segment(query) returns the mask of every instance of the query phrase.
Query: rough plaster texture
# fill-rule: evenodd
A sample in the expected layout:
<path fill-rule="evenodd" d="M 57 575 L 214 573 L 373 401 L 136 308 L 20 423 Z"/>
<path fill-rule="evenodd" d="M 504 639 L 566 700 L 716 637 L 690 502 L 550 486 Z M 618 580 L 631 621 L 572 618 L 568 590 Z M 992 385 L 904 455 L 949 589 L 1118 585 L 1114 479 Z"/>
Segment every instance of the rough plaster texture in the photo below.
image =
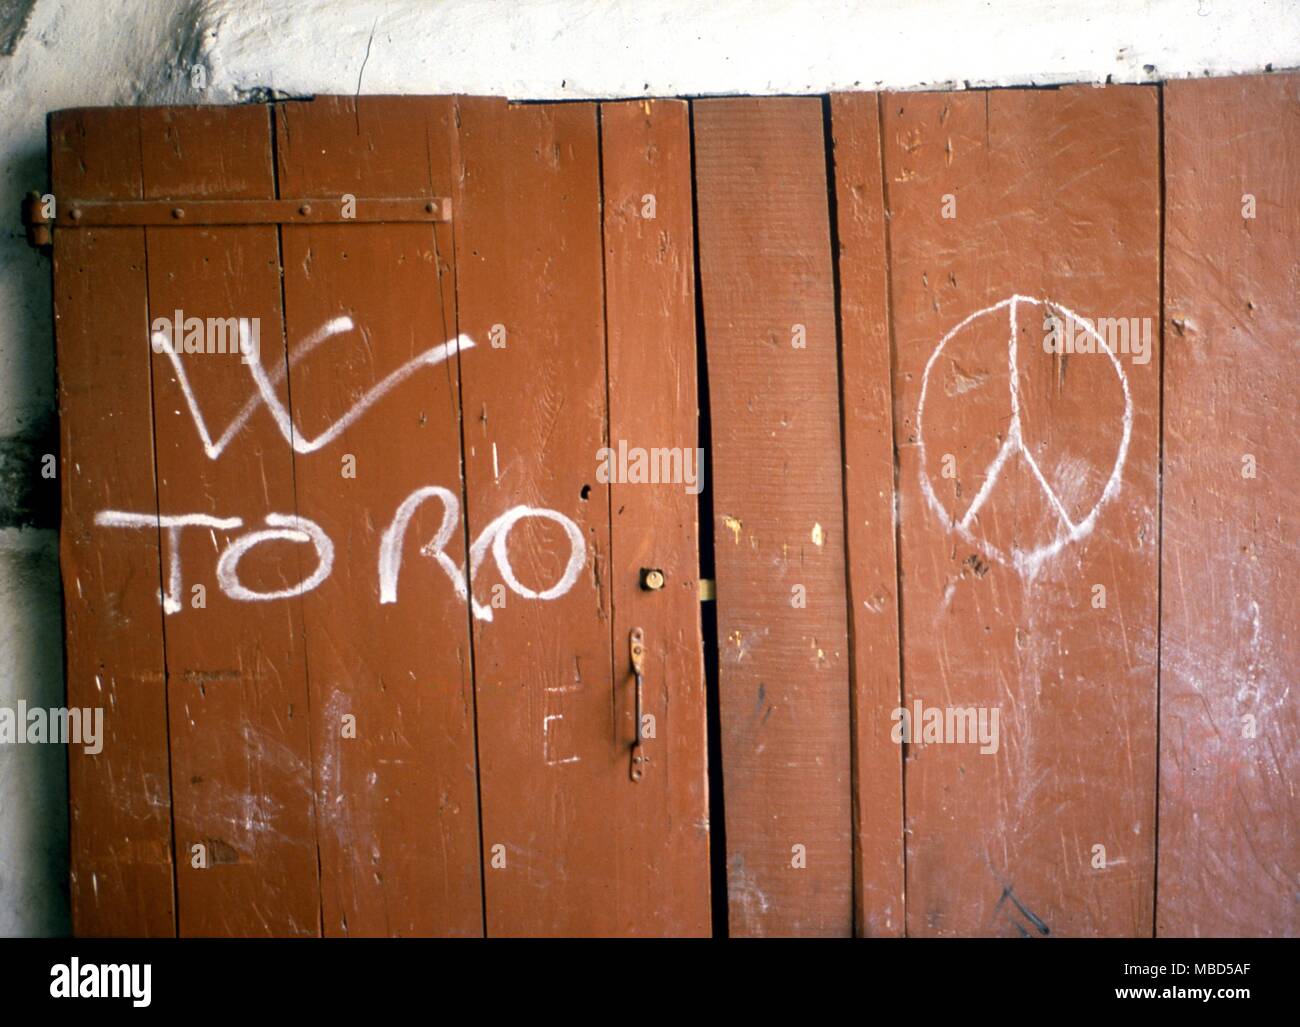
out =
<path fill-rule="evenodd" d="M 38 479 L 39 457 L 56 449 L 49 262 L 25 246 L 15 217 L 22 194 L 46 184 L 45 114 L 71 106 L 159 103 L 232 102 L 317 93 L 478 93 L 533 99 L 737 93 L 820 93 L 834 90 L 1139 81 L 1300 67 L 1300 5 L 1291 0 L 742 0 L 523 0 L 509 3 L 472 0 L 0 0 L 0 208 L 10 219 L 0 242 L 0 705 L 58 702 L 63 690 L 56 534 L 57 484 Z M 0 748 L 0 935 L 66 931 L 66 781 L 63 752 L 53 747 Z M 202 88 L 195 88 L 194 67 L 202 68 Z"/>
<path fill-rule="evenodd" d="M 0 745 L 0 936 L 65 933 L 67 927 L 67 852 L 68 828 L 65 749 L 49 745 Z M 0 528 L 0 676 L 0 705 L 13 707 L 19 698 L 46 708 L 62 704 L 64 691 L 62 669 L 62 622 L 55 532 Z"/>

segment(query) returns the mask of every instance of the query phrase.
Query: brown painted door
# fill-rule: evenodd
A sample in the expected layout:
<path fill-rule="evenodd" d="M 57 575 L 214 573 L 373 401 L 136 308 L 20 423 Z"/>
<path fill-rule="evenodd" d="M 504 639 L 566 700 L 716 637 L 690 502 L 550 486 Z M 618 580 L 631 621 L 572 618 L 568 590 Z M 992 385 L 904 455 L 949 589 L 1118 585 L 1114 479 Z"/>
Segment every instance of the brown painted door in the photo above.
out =
<path fill-rule="evenodd" d="M 730 933 L 740 936 L 788 935 L 847 936 L 852 932 L 852 852 L 850 792 L 850 714 L 836 324 L 821 105 L 815 98 L 701 100 L 695 107 L 696 176 L 700 214 L 701 287 L 708 347 L 716 480 L 714 494 L 722 737 Z"/>
<path fill-rule="evenodd" d="M 708 934 L 709 922 L 707 800 L 695 493 L 686 481 L 640 481 L 606 453 L 656 447 L 696 456 L 689 122 L 684 104 L 525 106 L 444 98 L 322 99 L 264 107 L 62 112 L 51 121 L 55 195 L 64 212 L 54 251 L 62 410 L 70 704 L 106 707 L 107 743 L 99 755 L 73 751 L 73 911 L 78 934 L 303 935 Z M 636 632 L 642 675 L 639 705 L 631 641 Z"/>
<path fill-rule="evenodd" d="M 61 408 L 69 704 L 106 708 L 103 752 L 71 748 L 73 912 L 79 934 L 698 935 L 710 929 L 710 809 L 723 816 L 726 926 L 735 936 L 1296 934 L 1295 619 L 1294 470 L 1296 75 L 1150 86 L 522 105 L 482 98 L 332 98 L 250 107 L 61 112 L 49 137 L 59 220 L 54 257 Z M 715 796 L 708 796 L 698 509 L 716 564 Z M 151 349 L 151 329 L 190 317 L 238 342 L 238 317 L 258 325 L 256 355 Z"/>
<path fill-rule="evenodd" d="M 1296 100 L 1300 77 L 1294 74 L 1169 83 L 1164 105 L 1167 222 L 1165 260 L 1165 374 L 1160 743 L 1160 832 L 1156 927 L 1161 936 L 1296 936 L 1300 931 L 1300 814 L 1295 782 L 1300 775 L 1300 703 L 1293 691 L 1300 676 L 1300 602 L 1297 597 L 1300 473 L 1295 456 L 1300 417 L 1294 391 L 1300 376 L 1300 263 L 1300 124 Z"/>
<path fill-rule="evenodd" d="M 1157 95 L 1150 88 L 1071 89 L 884 96 L 881 113 L 894 342 L 894 419 L 899 481 L 903 702 L 915 725 L 905 765 L 907 928 L 909 935 L 1138 935 L 1151 933 L 1155 814 L 1159 375 L 1159 135 Z M 978 746 L 920 733 L 931 710 L 970 709 L 984 719 Z M 1146 327 L 1146 353 L 1104 352 L 1085 326 L 1107 317 Z M 1078 164 L 1072 140 L 1112 140 L 1105 158 Z M 1044 346 L 1055 323 L 1079 343 L 1059 355 Z"/>
<path fill-rule="evenodd" d="M 455 223 L 460 330 L 485 343 L 462 360 L 467 525 L 480 568 L 472 583 L 477 684 L 485 908 L 489 935 L 708 933 L 704 716 L 693 495 L 683 485 L 621 484 L 597 465 L 598 449 L 695 448 L 693 302 L 682 278 L 692 266 L 687 120 L 681 103 L 525 105 L 475 99 L 459 105 L 459 142 L 462 171 Z M 645 630 L 643 713 L 654 736 L 643 741 L 644 774 L 631 778 L 636 707 L 629 638 L 637 626 Z M 640 589 L 639 567 L 662 570 L 666 584 L 658 591 Z"/>

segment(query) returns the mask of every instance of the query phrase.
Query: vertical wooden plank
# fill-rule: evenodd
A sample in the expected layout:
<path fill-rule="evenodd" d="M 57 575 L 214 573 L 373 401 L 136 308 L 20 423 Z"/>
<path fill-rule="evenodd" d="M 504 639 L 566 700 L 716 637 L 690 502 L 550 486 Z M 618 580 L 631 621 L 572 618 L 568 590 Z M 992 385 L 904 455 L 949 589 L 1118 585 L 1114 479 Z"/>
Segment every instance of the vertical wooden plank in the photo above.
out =
<path fill-rule="evenodd" d="M 644 713 L 653 717 L 654 737 L 642 740 L 646 772 L 617 811 L 619 835 L 637 840 L 630 863 L 618 874 L 627 886 L 619 901 L 639 911 L 638 934 L 708 935 L 710 927 L 706 714 L 698 585 L 698 493 L 705 484 L 698 450 L 691 159 L 688 104 L 680 101 L 637 101 L 601 104 L 601 130 L 611 459 L 617 469 L 620 452 L 675 451 L 682 480 L 634 483 L 615 473 L 610 489 L 615 685 L 625 697 L 631 684 L 625 655 L 632 630 L 640 628 L 646 640 Z M 617 725 L 626 746 L 637 739 L 634 704 L 623 703 Z M 641 588 L 641 570 L 662 570 L 666 582 L 659 591 Z"/>
<path fill-rule="evenodd" d="M 846 549 L 852 682 L 855 931 L 861 936 L 898 936 L 904 932 L 904 832 L 901 746 L 891 738 L 891 714 L 900 704 L 898 575 L 895 514 L 895 471 L 886 241 L 878 94 L 858 93 L 831 96 L 839 264 Z"/>
<path fill-rule="evenodd" d="M 1297 241 L 1300 237 L 1300 75 L 1171 82 L 1165 88 L 1166 235 L 1165 242 L 1166 331 L 1161 636 L 1159 869 L 1157 931 L 1172 936 L 1293 936 L 1300 932 L 1300 815 L 1294 785 L 1300 774 L 1300 708 L 1290 693 L 1300 675 L 1295 581 L 1300 571 L 1295 508 L 1300 488 L 1294 449 L 1300 423 L 1293 387 L 1300 378 Z"/>
<path fill-rule="evenodd" d="M 897 356 L 894 386 L 899 471 L 905 699 L 915 730 L 905 763 L 907 826 L 907 930 L 910 935 L 1146 935 L 1152 930 L 1156 680 L 1159 195 L 1157 97 L 1153 88 L 1062 89 L 890 95 L 884 98 L 883 136 L 890 233 L 891 307 Z M 1135 318 L 1135 343 L 1104 326 L 1111 354 L 1069 313 L 1088 318 Z M 1080 336 L 1073 352 L 1049 354 L 1052 318 Z M 943 733 L 922 734 L 930 709 L 943 718 Z"/>
<path fill-rule="evenodd" d="M 628 778 L 626 648 L 620 644 L 614 673 L 609 600 L 609 500 L 607 487 L 596 479 L 597 454 L 607 438 L 597 108 L 590 104 L 512 106 L 496 99 L 458 102 L 463 173 L 454 221 L 460 330 L 479 343 L 461 362 L 469 537 L 483 557 L 471 584 L 479 609 L 474 628 L 486 914 L 488 935 L 616 935 L 640 933 L 642 909 L 624 899 L 651 870 L 637 836 L 619 830 L 620 815 L 637 785 Z M 500 518 L 522 507 L 530 512 L 502 537 Z"/>
<path fill-rule="evenodd" d="M 261 402 L 218 454 L 204 451 L 194 414 L 168 354 L 152 356 L 159 507 L 164 516 L 199 514 L 242 522 L 235 528 L 183 527 L 164 540 L 164 574 L 178 553 L 180 565 L 179 609 L 165 619 L 173 765 L 180 932 L 187 935 L 311 935 L 319 933 L 320 909 L 311 771 L 309 699 L 306 686 L 301 609 L 297 600 L 246 601 L 226 594 L 216 572 L 218 561 L 240 537 L 255 543 L 230 571 L 240 586 L 254 593 L 291 592 L 314 573 L 318 562 L 312 545 L 282 539 L 259 541 L 250 533 L 274 529 L 267 516 L 296 517 L 292 449 Z M 259 226 L 147 229 L 150 317 L 258 318 L 262 367 L 285 365 L 277 228 Z M 271 198 L 274 192 L 269 115 L 265 107 L 155 109 L 140 111 L 146 197 Z M 201 353 L 178 358 L 214 445 L 256 393 L 249 371 L 238 353 Z M 193 867 L 192 845 L 206 846 L 207 869 Z M 205 587 L 204 607 L 195 609 L 194 585 Z"/>
<path fill-rule="evenodd" d="M 295 457 L 298 508 L 322 527 L 338 546 L 332 575 L 302 600 L 313 718 L 320 827 L 323 924 L 327 935 L 482 935 L 482 911 L 468 607 L 437 562 L 419 553 L 450 513 L 456 530 L 441 550 L 462 567 L 466 562 L 461 502 L 460 422 L 455 352 L 445 346 L 456 338 L 451 225 L 342 225 L 282 228 L 290 366 L 284 395 L 303 448 Z M 453 183 L 449 152 L 451 100 L 383 97 L 358 99 L 325 98 L 276 108 L 280 194 L 342 204 L 345 197 L 450 196 Z M 398 542 L 392 601 L 381 595 L 380 566 L 385 537 L 407 501 L 418 504 Z M 312 350 L 323 327 L 340 318 L 349 323 Z M 420 501 L 421 489 L 444 488 L 452 499 Z"/>
<path fill-rule="evenodd" d="M 852 928 L 849 695 L 837 350 L 822 109 L 817 99 L 741 99 L 702 100 L 694 105 L 700 260 L 713 427 L 722 743 L 731 934 L 850 935 Z"/>
<path fill-rule="evenodd" d="M 77 936 L 165 936 L 175 934 L 171 801 L 162 617 L 156 591 L 161 582 L 158 530 L 122 532 L 95 526 L 95 514 L 105 510 L 141 511 L 156 516 L 144 238 L 139 228 L 58 232 L 54 256 L 54 299 L 58 353 L 63 511 L 60 542 L 66 629 L 67 706 L 103 710 L 102 750 L 92 756 L 83 746 L 69 745 L 72 917 Z M 141 191 L 138 121 L 135 110 L 63 111 L 51 117 L 51 175 L 62 214 L 71 199 L 140 199 Z"/>

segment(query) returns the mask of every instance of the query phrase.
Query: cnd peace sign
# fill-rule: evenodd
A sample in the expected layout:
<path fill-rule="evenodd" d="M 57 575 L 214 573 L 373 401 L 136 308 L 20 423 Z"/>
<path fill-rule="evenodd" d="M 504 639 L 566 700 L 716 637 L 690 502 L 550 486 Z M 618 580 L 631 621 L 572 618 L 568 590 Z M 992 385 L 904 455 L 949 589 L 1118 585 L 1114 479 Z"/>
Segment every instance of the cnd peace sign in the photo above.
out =
<path fill-rule="evenodd" d="M 1103 508 L 1118 492 L 1132 432 L 1133 408 L 1128 380 L 1112 347 L 1095 329 L 1090 322 L 1054 301 L 1015 294 L 967 317 L 944 335 L 926 363 L 916 417 L 921 489 L 931 509 L 946 528 L 985 551 L 990 557 L 1031 578 L 1044 561 L 1057 554 L 1064 546 L 1090 535 Z M 1124 402 L 1121 437 L 1111 471 L 1100 497 L 1084 517 L 1073 520 L 1024 441 L 1021 419 L 1020 374 L 1017 357 L 1017 321 L 1028 307 L 1064 313 L 1091 336 L 1097 352 L 1104 352 L 1111 362 L 1123 394 Z M 924 415 L 931 372 L 948 343 L 970 325 L 983 319 L 1007 317 L 1007 350 L 1011 419 L 1006 438 L 983 474 L 983 484 L 962 515 L 950 514 L 936 495 L 927 466 L 924 430 Z M 1007 553 L 971 532 L 972 523 L 997 486 L 1002 469 L 1014 457 L 1024 461 L 1060 523 L 1052 542 L 1030 549 L 1013 547 Z"/>

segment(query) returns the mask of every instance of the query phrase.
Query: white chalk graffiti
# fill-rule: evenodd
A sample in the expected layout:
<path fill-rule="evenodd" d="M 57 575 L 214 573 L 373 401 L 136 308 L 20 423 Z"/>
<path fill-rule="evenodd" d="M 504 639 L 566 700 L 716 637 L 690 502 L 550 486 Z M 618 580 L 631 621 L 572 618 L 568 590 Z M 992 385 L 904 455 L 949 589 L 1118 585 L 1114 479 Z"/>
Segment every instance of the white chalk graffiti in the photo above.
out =
<path fill-rule="evenodd" d="M 397 602 L 397 587 L 405 535 L 411 519 L 419 507 L 435 496 L 443 502 L 443 517 L 437 533 L 420 551 L 436 561 L 451 580 L 457 595 L 464 600 L 467 590 L 462 570 L 443 550 L 451 537 L 458 519 L 459 501 L 455 494 L 440 486 L 429 486 L 415 490 L 400 505 L 392 521 L 382 536 L 379 559 L 380 604 L 389 604 Z M 475 617 L 480 616 L 475 602 Z"/>
<path fill-rule="evenodd" d="M 575 754 L 559 755 L 553 751 L 552 734 L 552 725 L 564 721 L 564 714 L 548 714 L 543 717 L 543 753 L 545 761 L 548 766 L 558 766 L 577 763 L 581 762 L 581 757 Z"/>
<path fill-rule="evenodd" d="M 472 594 L 474 580 L 490 549 L 503 582 L 522 599 L 550 601 L 570 592 L 586 560 L 585 538 L 576 523 L 556 510 L 518 505 L 491 521 L 470 547 L 467 570 L 444 552 L 461 518 L 457 494 L 438 485 L 416 489 L 401 503 L 381 539 L 378 562 L 380 604 L 396 603 L 404 540 L 412 517 L 425 502 L 436 497 L 443 505 L 443 518 L 435 537 L 420 549 L 448 575 L 457 597 L 470 603 L 475 618 L 492 621 L 492 607 L 479 604 Z M 375 384 L 324 432 L 312 439 L 302 434 L 276 391 L 291 368 L 326 340 L 356 328 L 349 316 L 332 319 L 305 339 L 284 364 L 269 374 L 257 359 L 246 363 L 256 389 L 237 414 L 214 441 L 178 352 L 162 338 L 150 340 L 170 360 L 207 457 L 216 461 L 261 405 L 266 407 L 282 436 L 298 454 L 311 454 L 331 443 L 381 398 L 422 367 L 433 366 L 475 345 L 465 334 L 423 351 Z M 331 576 L 335 555 L 334 542 L 316 522 L 297 515 L 272 513 L 265 515 L 266 528 L 245 533 L 225 546 L 217 561 L 216 576 L 219 589 L 233 601 L 254 602 L 285 599 L 309 593 Z M 188 526 L 232 532 L 244 526 L 242 518 L 221 518 L 200 513 L 168 515 L 105 510 L 94 516 L 97 526 L 123 528 L 154 528 L 167 532 L 167 588 L 158 592 L 165 614 L 172 615 L 182 611 L 184 585 L 180 551 L 181 531 Z M 521 521 L 532 518 L 552 521 L 564 529 L 571 551 L 560 579 L 539 593 L 520 582 L 508 557 L 509 532 Z M 315 570 L 298 584 L 265 593 L 245 587 L 239 576 L 239 562 L 254 548 L 271 540 L 313 545 L 318 560 Z M 241 352 L 252 352 L 245 322 L 240 320 Z"/>
<path fill-rule="evenodd" d="M 469 574 L 443 551 L 459 523 L 459 501 L 453 492 L 437 485 L 417 489 L 402 502 L 381 539 L 378 562 L 380 604 L 396 603 L 403 544 L 411 518 L 422 504 L 435 496 L 443 502 L 443 516 L 437 535 L 419 550 L 434 560 L 448 576 L 459 599 L 469 601 L 476 619 L 492 621 L 492 608 L 478 603 L 472 596 L 473 582 L 490 548 L 502 580 L 516 595 L 529 600 L 552 600 L 568 593 L 576 582 L 587 557 L 584 534 L 570 518 L 551 509 L 515 506 L 489 523 L 470 548 Z M 314 521 L 295 515 L 271 513 L 264 518 L 268 528 L 247 532 L 226 545 L 216 563 L 218 588 L 230 599 L 245 603 L 293 598 L 313 591 L 331 575 L 336 550 L 330 536 Z M 559 580 L 539 593 L 519 581 L 509 560 L 507 542 L 511 528 L 528 517 L 553 521 L 563 527 L 570 546 L 568 561 Z M 180 613 L 184 588 L 179 539 L 184 527 L 202 527 L 231 532 L 244 526 L 242 518 L 219 518 L 202 514 L 160 515 L 107 510 L 96 514 L 95 523 L 102 527 L 163 529 L 168 533 L 168 587 L 159 595 L 166 614 Z M 268 592 L 255 591 L 244 586 L 238 575 L 239 562 L 255 547 L 269 541 L 289 541 L 314 546 L 318 561 L 315 570 L 299 584 Z"/>
<path fill-rule="evenodd" d="M 99 526 L 126 528 L 157 528 L 167 531 L 169 552 L 168 563 L 168 588 L 160 597 L 165 613 L 172 614 L 180 612 L 183 583 L 180 556 L 180 532 L 185 527 L 204 527 L 221 530 L 233 530 L 242 526 L 242 518 L 218 518 L 200 514 L 178 515 L 154 515 L 107 510 L 96 513 L 95 524 Z"/>
<path fill-rule="evenodd" d="M 256 388 L 238 413 L 215 441 L 203 415 L 180 356 L 160 333 L 151 336 L 151 345 L 169 358 L 207 456 L 216 461 L 261 405 L 267 407 L 280 433 L 296 452 L 306 454 L 319 450 L 334 440 L 381 398 L 420 368 L 439 364 L 453 354 L 474 348 L 473 342 L 466 334 L 430 348 L 411 359 L 370 388 L 364 395 L 324 432 L 314 438 L 305 437 L 298 429 L 276 391 L 289 371 L 312 351 L 328 339 L 354 329 L 355 325 L 350 317 L 342 316 L 331 320 L 304 339 L 289 357 L 287 366 L 279 365 L 269 374 L 257 359 L 245 364 Z M 241 347 L 248 347 L 246 324 L 242 320 L 239 325 Z"/>
<path fill-rule="evenodd" d="M 290 515 L 268 514 L 265 519 L 270 528 L 248 533 L 226 547 L 218 561 L 216 571 L 218 582 L 223 592 L 231 598 L 242 601 L 262 601 L 288 598 L 310 592 L 326 579 L 332 571 L 334 556 L 334 546 L 328 535 L 314 522 L 302 517 Z M 317 550 L 318 566 L 310 576 L 296 586 L 271 592 L 255 592 L 243 586 L 238 577 L 238 563 L 246 553 L 256 545 L 271 540 L 281 540 L 313 544 Z"/>
<path fill-rule="evenodd" d="M 457 565 L 444 551 L 459 519 L 459 502 L 455 494 L 444 488 L 429 486 L 415 491 L 401 504 L 381 542 L 379 564 L 380 604 L 396 603 L 404 537 L 411 518 L 419 507 L 432 498 L 437 498 L 443 503 L 443 517 L 436 536 L 420 549 L 421 554 L 433 558 L 448 576 L 458 597 L 470 600 L 475 618 L 487 621 L 493 620 L 491 607 L 481 605 L 468 593 L 490 547 L 501 577 L 512 591 L 524 598 L 538 600 L 552 600 L 567 593 L 576 581 L 586 558 L 585 540 L 580 529 L 571 519 L 551 509 L 517 506 L 500 515 L 483 530 L 470 548 L 468 584 L 463 567 Z M 507 545 L 509 533 L 518 522 L 527 518 L 552 520 L 563 528 L 570 543 L 570 555 L 560 579 L 548 589 L 538 593 L 519 582 L 509 559 Z"/>
<path fill-rule="evenodd" d="M 1017 294 L 968 316 L 945 335 L 929 358 L 924 371 L 916 418 L 921 489 L 931 509 L 948 530 L 954 530 L 964 539 L 984 549 L 990 556 L 1024 576 L 1032 579 L 1044 561 L 1060 552 L 1064 546 L 1090 535 L 1104 506 L 1119 492 L 1132 431 L 1133 407 L 1128 380 L 1113 350 L 1088 322 L 1056 302 Z M 1080 522 L 1073 521 L 1023 441 L 1020 405 L 1020 386 L 1017 356 L 1017 314 L 1020 304 L 1048 307 L 1066 314 L 1087 331 L 1110 360 L 1123 392 L 1124 402 L 1121 437 L 1113 468 L 1098 501 Z M 927 470 L 923 417 L 931 371 L 948 342 L 973 321 L 1003 309 L 1008 309 L 1008 349 L 1011 419 L 1006 438 L 984 473 L 984 482 L 960 520 L 953 519 L 936 495 Z M 1064 528 L 1049 544 L 1028 550 L 1014 549 L 1008 556 L 984 539 L 976 539 L 969 527 L 993 491 L 1003 466 L 1015 454 L 1025 461 Z"/>

